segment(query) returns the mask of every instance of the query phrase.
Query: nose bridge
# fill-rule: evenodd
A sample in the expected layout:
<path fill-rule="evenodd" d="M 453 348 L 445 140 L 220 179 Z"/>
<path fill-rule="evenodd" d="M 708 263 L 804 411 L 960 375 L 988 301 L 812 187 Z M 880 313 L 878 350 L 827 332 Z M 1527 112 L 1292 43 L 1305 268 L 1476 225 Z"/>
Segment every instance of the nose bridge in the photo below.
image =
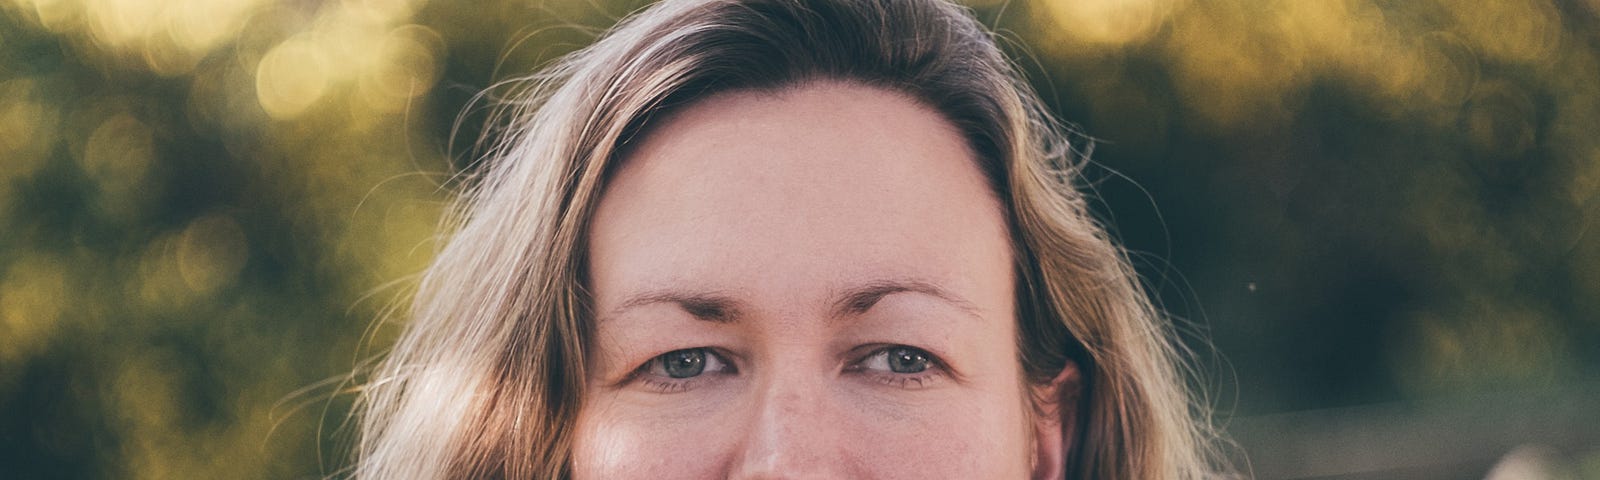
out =
<path fill-rule="evenodd" d="M 794 371 L 786 371 L 769 376 L 762 382 L 749 415 L 739 472 L 734 478 L 761 479 L 843 478 L 840 466 L 846 463 L 839 455 L 842 450 L 835 436 L 840 432 L 840 409 L 828 391 L 828 379 L 818 375 L 809 375 Z"/>

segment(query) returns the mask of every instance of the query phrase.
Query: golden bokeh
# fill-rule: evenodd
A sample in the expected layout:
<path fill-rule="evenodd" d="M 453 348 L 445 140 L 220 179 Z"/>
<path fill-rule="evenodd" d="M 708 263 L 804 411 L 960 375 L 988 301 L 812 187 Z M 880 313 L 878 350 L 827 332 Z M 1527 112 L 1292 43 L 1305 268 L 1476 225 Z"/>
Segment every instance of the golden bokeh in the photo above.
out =
<path fill-rule="evenodd" d="M 8 132 L 0 138 L 0 180 L 7 180 L 28 175 L 43 165 L 56 138 L 60 114 L 57 106 L 45 98 L 41 83 L 50 80 L 27 77 L 7 79 L 0 83 L 0 132 Z"/>
<path fill-rule="evenodd" d="M 1144 41 L 1154 34 L 1180 5 L 1179 0 L 1047 0 L 1042 2 L 1062 35 L 1077 41 L 1093 45 L 1120 46 Z"/>
<path fill-rule="evenodd" d="M 11 265 L 0 279 L 0 336 L 6 339 L 0 351 L 0 365 L 13 365 L 31 355 L 36 355 L 52 341 L 69 303 L 69 285 L 65 276 L 67 265 L 59 259 L 44 254 L 32 254 Z M 0 383 L 4 380 L 0 373 Z"/>
<path fill-rule="evenodd" d="M 225 214 L 211 214 L 192 221 L 184 230 L 178 242 L 175 258 L 178 264 L 178 271 L 188 288 L 199 293 L 207 293 L 231 284 L 249 257 L 247 240 L 241 228 L 235 220 Z"/>
<path fill-rule="evenodd" d="M 86 174 L 97 183 L 101 190 L 118 203 L 127 201 L 126 197 L 144 184 L 144 178 L 156 156 L 154 134 L 151 128 L 129 114 L 118 112 L 107 117 L 89 134 L 79 158 L 81 167 Z"/>
<path fill-rule="evenodd" d="M 359 78 L 360 94 L 371 108 L 382 111 L 392 111 L 408 105 L 411 100 L 431 90 L 439 75 L 440 59 L 443 55 L 444 42 L 438 33 L 427 27 L 418 25 L 405 25 L 392 30 L 385 35 L 377 48 L 371 53 L 371 66 L 363 70 Z"/>
<path fill-rule="evenodd" d="M 292 119 L 316 103 L 332 86 L 335 64 L 331 59 L 327 58 L 316 41 L 310 38 L 295 37 L 272 48 L 261 60 L 256 73 L 256 90 L 261 106 L 269 115 L 279 119 Z"/>

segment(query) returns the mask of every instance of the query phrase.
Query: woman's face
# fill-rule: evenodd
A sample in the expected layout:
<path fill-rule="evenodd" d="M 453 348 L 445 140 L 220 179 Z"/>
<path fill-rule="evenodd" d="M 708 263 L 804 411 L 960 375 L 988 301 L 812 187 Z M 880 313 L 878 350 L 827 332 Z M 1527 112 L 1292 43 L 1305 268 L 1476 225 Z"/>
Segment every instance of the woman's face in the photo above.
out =
<path fill-rule="evenodd" d="M 587 394 L 576 429 L 573 473 L 583 479 L 761 478 L 1023 478 L 1029 474 L 1033 427 L 1017 349 L 1012 261 L 1003 213 L 959 133 L 939 115 L 902 96 L 863 86 L 825 81 L 778 93 L 740 92 L 711 96 L 665 119 L 636 146 L 609 184 L 593 219 L 588 270 L 595 315 Z"/>

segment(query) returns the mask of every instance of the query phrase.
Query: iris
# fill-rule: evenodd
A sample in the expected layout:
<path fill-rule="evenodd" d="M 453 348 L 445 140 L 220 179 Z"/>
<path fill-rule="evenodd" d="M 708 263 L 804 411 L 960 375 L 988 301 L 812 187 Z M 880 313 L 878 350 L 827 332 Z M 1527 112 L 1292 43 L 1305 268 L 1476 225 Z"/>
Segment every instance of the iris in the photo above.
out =
<path fill-rule="evenodd" d="M 696 348 L 668 352 L 660 357 L 660 361 L 665 372 L 670 378 L 688 378 L 697 376 L 704 372 L 706 361 L 706 353 L 704 349 Z"/>
<path fill-rule="evenodd" d="M 903 374 L 918 373 L 927 369 L 929 360 L 926 352 L 910 347 L 895 347 L 887 351 L 887 361 L 890 371 Z"/>

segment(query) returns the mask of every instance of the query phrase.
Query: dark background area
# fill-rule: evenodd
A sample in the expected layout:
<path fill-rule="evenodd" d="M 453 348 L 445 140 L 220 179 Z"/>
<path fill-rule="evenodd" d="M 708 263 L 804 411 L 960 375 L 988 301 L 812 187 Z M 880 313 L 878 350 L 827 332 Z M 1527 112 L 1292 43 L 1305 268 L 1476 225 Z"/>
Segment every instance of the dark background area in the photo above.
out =
<path fill-rule="evenodd" d="M 1085 185 L 1163 306 L 1181 326 L 1219 420 L 1260 478 L 1600 478 L 1600 192 L 1600 0 L 1035 0 L 967 2 L 992 27 L 1052 108 L 1096 141 Z M 385 349 L 400 327 L 384 319 L 432 255 L 450 176 L 468 163 L 485 104 L 469 104 L 473 94 L 581 46 L 642 2 L 636 0 L 433 2 L 417 0 L 0 0 L 0 478 L 315 478 L 339 473 L 349 449 L 350 370 Z"/>

